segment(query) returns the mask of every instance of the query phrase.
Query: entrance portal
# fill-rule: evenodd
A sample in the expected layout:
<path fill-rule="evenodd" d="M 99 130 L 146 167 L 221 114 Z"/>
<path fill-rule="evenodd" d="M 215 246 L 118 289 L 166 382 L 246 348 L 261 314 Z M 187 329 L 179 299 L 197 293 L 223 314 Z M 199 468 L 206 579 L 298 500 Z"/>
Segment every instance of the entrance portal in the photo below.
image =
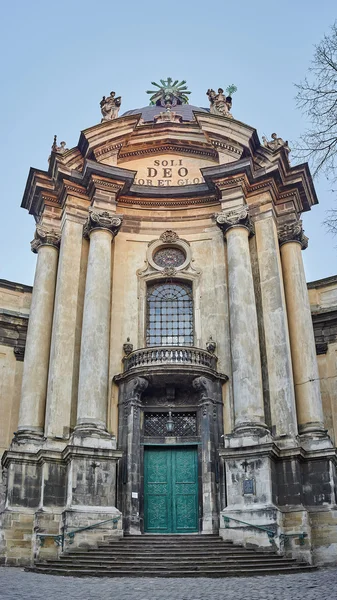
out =
<path fill-rule="evenodd" d="M 197 448 L 190 447 L 164 448 L 145 448 L 144 457 L 144 531 L 148 533 L 192 533 L 198 531 L 198 489 Z"/>

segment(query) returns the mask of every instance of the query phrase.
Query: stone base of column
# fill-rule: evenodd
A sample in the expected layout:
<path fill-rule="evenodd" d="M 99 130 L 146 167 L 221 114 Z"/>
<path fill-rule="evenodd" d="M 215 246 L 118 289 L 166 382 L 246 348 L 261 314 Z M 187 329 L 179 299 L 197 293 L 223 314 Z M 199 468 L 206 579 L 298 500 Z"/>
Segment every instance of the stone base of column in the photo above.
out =
<path fill-rule="evenodd" d="M 241 426 L 234 430 L 234 434 L 229 434 L 224 436 L 224 444 L 225 448 L 239 448 L 249 446 L 254 446 L 273 442 L 272 441 L 272 437 L 270 432 L 267 426 L 259 426 L 251 424 L 253 425 Z"/>
<path fill-rule="evenodd" d="M 114 450 L 116 449 L 116 437 L 108 432 L 104 426 L 99 426 L 95 423 L 83 423 L 77 425 L 70 439 L 70 445 L 83 447 L 96 448 L 102 448 Z"/>
<path fill-rule="evenodd" d="M 42 427 L 21 428 L 19 427 L 17 431 L 14 435 L 13 443 L 21 444 L 26 442 L 32 442 L 36 441 L 40 445 L 44 438 L 44 432 Z"/>
<path fill-rule="evenodd" d="M 323 428 L 323 425 L 321 429 L 314 429 L 311 425 L 302 427 L 304 428 L 299 427 L 299 440 L 301 447 L 307 451 L 316 450 L 322 450 L 332 448 L 333 444 L 328 434 L 327 430 Z"/>

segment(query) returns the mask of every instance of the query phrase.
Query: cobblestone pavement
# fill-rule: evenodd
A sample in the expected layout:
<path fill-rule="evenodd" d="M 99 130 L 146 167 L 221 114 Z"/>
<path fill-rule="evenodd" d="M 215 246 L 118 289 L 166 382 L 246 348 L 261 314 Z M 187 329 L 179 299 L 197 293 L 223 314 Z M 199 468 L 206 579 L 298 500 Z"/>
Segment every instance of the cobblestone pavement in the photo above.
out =
<path fill-rule="evenodd" d="M 77 578 L 27 573 L 18 568 L 2 568 L 0 570 L 0 598 L 8 600 L 119 600 L 258 600 L 325 600 L 329 599 L 334 600 L 337 596 L 337 568 L 324 569 L 309 573 L 300 573 L 292 575 L 272 576 L 260 576 L 253 578 L 196 579 L 132 578 Z"/>

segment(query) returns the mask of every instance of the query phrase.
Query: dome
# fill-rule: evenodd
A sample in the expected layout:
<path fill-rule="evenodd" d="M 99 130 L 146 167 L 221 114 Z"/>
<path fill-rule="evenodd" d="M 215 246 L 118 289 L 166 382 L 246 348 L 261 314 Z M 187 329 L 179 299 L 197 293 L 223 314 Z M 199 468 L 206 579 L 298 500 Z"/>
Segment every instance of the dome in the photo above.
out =
<path fill-rule="evenodd" d="M 146 106 L 146 107 L 135 109 L 126 112 L 121 116 L 126 116 L 130 115 L 141 114 L 145 122 L 149 122 L 153 121 L 155 116 L 160 114 L 161 112 L 165 112 L 165 107 L 159 106 Z M 203 108 L 187 104 L 180 104 L 182 105 L 172 106 L 171 110 L 177 114 L 182 116 L 183 121 L 190 121 L 194 120 L 193 111 L 204 112 L 209 112 L 209 108 Z"/>

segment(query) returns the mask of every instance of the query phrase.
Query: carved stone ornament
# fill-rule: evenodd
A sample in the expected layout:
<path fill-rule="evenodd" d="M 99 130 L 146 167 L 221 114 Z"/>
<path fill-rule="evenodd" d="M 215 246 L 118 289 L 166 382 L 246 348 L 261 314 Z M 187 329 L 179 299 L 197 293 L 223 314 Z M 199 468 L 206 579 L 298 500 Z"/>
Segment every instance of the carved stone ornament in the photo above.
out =
<path fill-rule="evenodd" d="M 213 385 L 211 380 L 203 376 L 202 376 L 195 378 L 192 383 L 193 388 L 197 391 L 200 392 L 200 400 L 202 400 L 211 399 L 213 394 Z"/>
<path fill-rule="evenodd" d="M 206 344 L 206 348 L 208 352 L 213 353 L 215 352 L 216 348 L 216 343 L 212 338 L 212 336 L 210 336 Z"/>
<path fill-rule="evenodd" d="M 227 231 L 233 227 L 245 227 L 249 231 L 249 235 L 254 235 L 254 229 L 247 208 L 239 208 L 241 209 L 226 211 L 219 213 L 216 217 L 216 223 L 225 235 Z"/>
<path fill-rule="evenodd" d="M 302 249 L 306 249 L 308 246 L 308 237 L 304 233 L 301 220 L 291 223 L 287 223 L 278 227 L 278 233 L 280 246 L 286 243 L 291 242 L 298 242 L 301 246 Z"/>
<path fill-rule="evenodd" d="M 135 400 L 140 401 L 142 395 L 149 385 L 148 380 L 142 377 L 136 377 L 129 381 L 126 387 L 126 395 L 128 400 Z"/>
<path fill-rule="evenodd" d="M 161 234 L 160 239 L 162 241 L 166 243 L 172 243 L 176 242 L 179 238 L 178 234 L 175 231 L 171 230 L 167 230 Z"/>
<path fill-rule="evenodd" d="M 101 123 L 108 121 L 114 120 L 118 117 L 119 109 L 121 105 L 121 96 L 115 97 L 115 92 L 112 91 L 108 97 L 103 96 L 102 101 L 101 99 L 100 105 L 102 116 Z"/>
<path fill-rule="evenodd" d="M 37 253 L 40 247 L 46 245 L 53 246 L 58 249 L 60 245 L 60 237 L 59 233 L 54 230 L 48 230 L 38 226 L 35 231 L 34 238 L 31 243 L 31 249 L 33 253 Z"/>
<path fill-rule="evenodd" d="M 162 272 L 163 275 L 166 276 L 171 277 L 175 275 L 176 275 L 177 271 L 174 267 L 165 267 Z"/>
<path fill-rule="evenodd" d="M 263 144 L 264 146 L 272 151 L 276 151 L 283 147 L 286 151 L 288 153 L 292 150 L 289 148 L 288 141 L 284 141 L 282 138 L 278 137 L 276 133 L 272 133 L 271 136 L 272 139 L 269 142 L 265 136 L 262 136 Z"/>
<path fill-rule="evenodd" d="M 23 346 L 15 346 L 13 350 L 14 350 L 14 354 L 17 361 L 24 361 L 25 349 L 25 347 Z"/>
<path fill-rule="evenodd" d="M 130 339 L 128 336 L 127 341 L 127 342 L 123 344 L 123 350 L 126 356 L 128 356 L 133 350 L 133 345 L 134 344 L 130 343 Z"/>
<path fill-rule="evenodd" d="M 183 119 L 181 115 L 179 115 L 175 112 L 170 110 L 170 107 L 167 107 L 166 111 L 160 112 L 159 115 L 154 116 L 154 122 L 157 123 L 164 123 L 168 122 L 177 123 L 181 123 Z"/>
<path fill-rule="evenodd" d="M 96 229 L 101 229 L 111 231 L 113 238 L 116 236 L 122 224 L 122 216 L 111 215 L 109 212 L 105 211 L 97 212 L 90 208 L 88 217 L 84 227 L 83 233 L 84 237 L 89 238 L 91 232 Z"/>

